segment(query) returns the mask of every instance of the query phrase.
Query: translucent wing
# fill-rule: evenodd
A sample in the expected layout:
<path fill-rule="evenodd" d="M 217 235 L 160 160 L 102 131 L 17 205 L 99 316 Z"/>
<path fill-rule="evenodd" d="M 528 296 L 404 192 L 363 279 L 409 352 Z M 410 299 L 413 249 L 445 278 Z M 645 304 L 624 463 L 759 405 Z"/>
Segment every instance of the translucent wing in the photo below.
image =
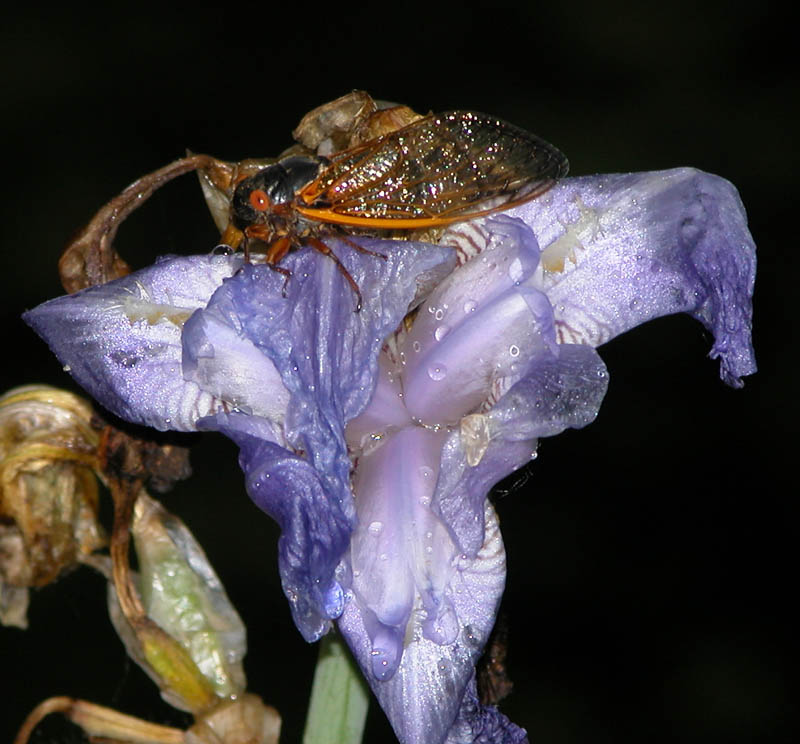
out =
<path fill-rule="evenodd" d="M 359 146 L 334 155 L 324 172 L 299 192 L 297 208 L 304 216 L 318 221 L 381 228 L 418 228 L 435 226 L 469 218 L 524 202 L 546 191 L 556 179 L 565 175 L 568 167 L 567 159 L 558 149 L 529 132 L 487 115 L 465 111 L 455 111 L 423 118 L 405 127 Z"/>

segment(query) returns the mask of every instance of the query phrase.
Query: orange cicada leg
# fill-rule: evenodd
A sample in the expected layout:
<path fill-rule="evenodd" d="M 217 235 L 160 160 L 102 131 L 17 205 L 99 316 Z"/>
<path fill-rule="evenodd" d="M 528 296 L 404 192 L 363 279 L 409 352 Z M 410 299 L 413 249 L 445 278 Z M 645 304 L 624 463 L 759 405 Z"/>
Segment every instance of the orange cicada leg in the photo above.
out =
<path fill-rule="evenodd" d="M 358 285 L 340 260 L 327 244 L 317 238 L 310 237 L 306 240 L 312 247 L 321 253 L 331 258 L 356 295 L 357 299 L 356 312 L 360 312 L 362 305 L 362 296 Z M 364 252 L 371 253 L 371 252 L 356 246 L 360 250 L 364 250 Z"/>

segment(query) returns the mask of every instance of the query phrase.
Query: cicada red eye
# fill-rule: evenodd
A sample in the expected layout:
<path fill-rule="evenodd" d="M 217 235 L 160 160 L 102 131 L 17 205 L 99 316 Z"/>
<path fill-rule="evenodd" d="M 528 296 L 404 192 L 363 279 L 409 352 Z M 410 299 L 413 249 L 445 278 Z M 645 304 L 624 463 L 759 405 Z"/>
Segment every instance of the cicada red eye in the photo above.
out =
<path fill-rule="evenodd" d="M 261 189 L 255 189 L 249 193 L 249 202 L 253 209 L 260 212 L 267 211 L 271 205 L 270 199 L 265 191 Z"/>

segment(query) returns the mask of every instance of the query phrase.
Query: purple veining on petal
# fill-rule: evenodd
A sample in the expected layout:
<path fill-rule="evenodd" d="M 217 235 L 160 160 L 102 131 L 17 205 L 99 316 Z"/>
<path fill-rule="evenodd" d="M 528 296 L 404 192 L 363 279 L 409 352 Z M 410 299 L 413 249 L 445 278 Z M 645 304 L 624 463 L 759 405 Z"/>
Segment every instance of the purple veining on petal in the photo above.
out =
<path fill-rule="evenodd" d="M 64 366 L 97 401 L 114 413 L 128 420 L 161 429 L 194 430 L 196 421 L 218 409 L 220 402 L 194 382 L 184 380 L 181 373 L 181 332 L 184 323 L 195 310 L 204 306 L 217 287 L 241 266 L 241 258 L 229 256 L 193 256 L 163 259 L 152 266 L 109 283 L 49 301 L 26 313 L 23 318 L 49 345 Z"/>
<path fill-rule="evenodd" d="M 747 229 L 745 213 L 734 186 L 719 177 L 688 168 L 652 173 L 594 176 L 564 180 L 539 199 L 511 211 L 531 226 L 543 248 L 542 259 L 546 269 L 543 287 L 553 303 L 560 342 L 587 343 L 596 346 L 651 318 L 684 311 L 701 321 L 716 337 L 710 356 L 720 358 L 722 379 L 734 386 L 741 386 L 741 376 L 751 374 L 756 370 L 751 343 L 752 293 L 755 274 L 755 247 Z"/>

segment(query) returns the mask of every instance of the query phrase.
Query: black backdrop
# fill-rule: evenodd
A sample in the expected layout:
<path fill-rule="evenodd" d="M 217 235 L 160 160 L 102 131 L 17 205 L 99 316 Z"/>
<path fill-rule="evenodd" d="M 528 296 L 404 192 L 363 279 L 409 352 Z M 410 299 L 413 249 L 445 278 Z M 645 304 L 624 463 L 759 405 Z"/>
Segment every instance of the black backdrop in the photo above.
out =
<path fill-rule="evenodd" d="M 54 265 L 66 240 L 103 203 L 133 179 L 182 155 L 186 147 L 230 160 L 275 154 L 290 143 L 290 131 L 304 111 L 356 87 L 423 111 L 466 108 L 493 113 L 555 142 L 570 156 L 573 174 L 694 166 L 723 175 L 740 188 L 760 255 L 754 330 L 760 371 L 740 392 L 724 388 L 706 355 L 711 341 L 698 324 L 685 317 L 661 319 L 621 337 L 600 350 L 611 372 L 611 389 L 594 425 L 544 441 L 525 481 L 509 479 L 497 500 L 509 556 L 509 581 L 504 607 L 510 625 L 510 669 L 517 689 L 502 707 L 537 743 L 790 741 L 795 715 L 787 687 L 795 622 L 789 618 L 796 528 L 792 456 L 797 408 L 793 376 L 797 254 L 789 176 L 796 158 L 797 73 L 789 27 L 763 2 L 735 11 L 727 4 L 670 3 L 653 10 L 634 4 L 574 1 L 559 8 L 374 6 L 270 9 L 239 3 L 215 10 L 131 7 L 97 13 L 16 8 L 0 28 L 2 163 L 2 389 L 33 381 L 73 386 L 43 344 L 18 320 L 19 312 L 61 292 Z M 278 582 L 275 554 L 277 530 L 245 497 L 233 446 L 218 436 L 197 436 L 193 478 L 163 499 L 195 530 L 249 626 L 249 686 L 283 712 L 285 742 L 298 742 L 316 651 L 293 628 Z M 45 696 L 68 693 L 162 722 L 182 723 L 125 655 L 104 614 L 102 581 L 85 569 L 34 595 L 28 632 L 0 628 L 0 740 L 8 741 L 26 712 Z M 117 245 L 133 265 L 142 266 L 160 253 L 206 251 L 217 237 L 192 177 L 167 186 L 123 227 Z M 366 741 L 391 740 L 381 713 L 371 711 Z M 38 741 L 74 740 L 71 728 L 50 721 Z"/>

